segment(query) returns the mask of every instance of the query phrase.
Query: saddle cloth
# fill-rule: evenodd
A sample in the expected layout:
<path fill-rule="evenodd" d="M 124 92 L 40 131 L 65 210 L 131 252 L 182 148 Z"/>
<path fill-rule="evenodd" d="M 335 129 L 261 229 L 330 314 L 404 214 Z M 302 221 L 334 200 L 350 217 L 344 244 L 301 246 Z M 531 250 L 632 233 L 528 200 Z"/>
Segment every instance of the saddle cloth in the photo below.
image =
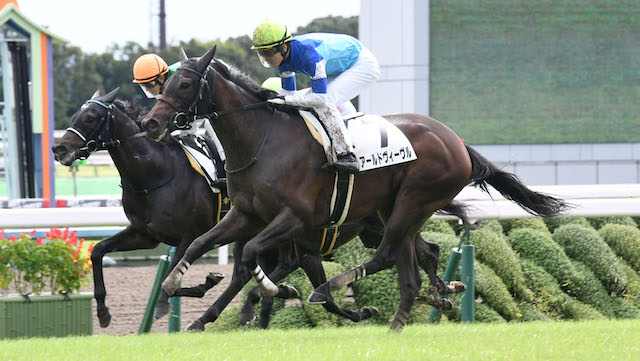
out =
<path fill-rule="evenodd" d="M 196 135 L 184 135 L 176 138 L 183 149 L 193 169 L 205 178 L 213 193 L 221 193 L 221 183 L 226 180 L 226 173 L 224 170 L 224 164 L 214 143 L 208 139 L 204 137 Z"/>
<path fill-rule="evenodd" d="M 357 113 L 343 118 L 354 148 L 354 152 L 359 162 L 361 172 L 407 162 L 418 159 L 411 144 L 405 135 L 395 126 L 379 115 Z M 316 116 L 311 111 L 299 110 L 311 134 L 318 143 L 325 148 L 327 155 L 331 143 L 326 131 Z"/>

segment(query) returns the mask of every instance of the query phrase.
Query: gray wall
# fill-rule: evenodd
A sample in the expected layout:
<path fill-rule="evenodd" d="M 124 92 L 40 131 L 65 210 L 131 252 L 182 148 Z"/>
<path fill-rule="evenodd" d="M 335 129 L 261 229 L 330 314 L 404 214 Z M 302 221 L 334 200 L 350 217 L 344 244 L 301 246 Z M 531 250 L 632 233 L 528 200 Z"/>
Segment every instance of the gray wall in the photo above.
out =
<path fill-rule="evenodd" d="M 359 97 L 359 111 L 378 114 L 385 114 L 407 112 L 429 115 L 429 0 L 398 0 L 391 2 L 387 0 L 362 0 L 359 21 L 359 38 L 375 55 L 381 67 L 381 75 L 379 81 L 361 93 Z"/>
<path fill-rule="evenodd" d="M 359 102 L 361 111 L 378 114 L 387 114 L 405 112 L 429 115 L 429 0 L 399 0 L 392 2 L 385 0 L 361 0 L 359 27 L 360 40 L 376 55 L 381 67 L 381 77 L 377 83 L 361 93 Z M 640 143 L 622 143 L 618 144 L 549 144 L 527 145 L 482 145 L 474 146 L 480 153 L 508 171 L 516 173 L 527 185 L 640 183 Z"/>

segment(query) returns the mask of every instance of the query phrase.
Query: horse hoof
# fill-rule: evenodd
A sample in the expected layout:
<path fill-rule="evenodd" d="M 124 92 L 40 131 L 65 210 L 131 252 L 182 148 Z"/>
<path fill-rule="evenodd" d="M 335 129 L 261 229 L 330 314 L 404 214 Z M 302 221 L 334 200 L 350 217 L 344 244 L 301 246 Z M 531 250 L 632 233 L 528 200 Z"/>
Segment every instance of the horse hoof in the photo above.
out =
<path fill-rule="evenodd" d="M 323 294 L 316 291 L 313 291 L 311 295 L 308 297 L 307 302 L 311 304 L 323 304 L 327 302 L 328 298 L 327 296 Z"/>
<path fill-rule="evenodd" d="M 286 299 L 299 298 L 302 296 L 301 295 L 295 287 L 282 283 L 278 285 L 278 292 L 277 297 L 279 298 Z"/>
<path fill-rule="evenodd" d="M 205 327 L 203 323 L 199 320 L 195 320 L 186 327 L 185 331 L 190 332 L 201 332 L 205 330 Z"/>
<path fill-rule="evenodd" d="M 214 286 L 215 285 L 216 285 L 225 278 L 225 275 L 221 273 L 213 272 L 212 272 L 207 275 L 206 279 L 212 281 Z"/>
<path fill-rule="evenodd" d="M 241 326 L 245 326 L 253 322 L 256 318 L 255 312 L 248 312 L 244 313 L 241 313 L 239 322 Z"/>
<path fill-rule="evenodd" d="M 105 309 L 107 310 L 103 313 L 98 313 L 99 323 L 101 328 L 105 328 L 109 326 L 111 320 L 111 316 L 108 308 Z"/>
<path fill-rule="evenodd" d="M 364 306 L 366 307 L 362 307 L 359 312 L 363 315 L 362 320 L 374 317 L 375 316 L 379 313 L 379 311 L 376 307 L 370 306 Z"/>
<path fill-rule="evenodd" d="M 449 293 L 460 293 L 465 291 L 466 290 L 466 286 L 462 282 L 458 281 L 452 281 L 447 284 L 447 288 Z"/>
<path fill-rule="evenodd" d="M 168 302 L 166 303 L 158 303 L 155 308 L 154 313 L 154 320 L 157 320 L 169 313 L 170 309 L 170 303 Z"/>
<path fill-rule="evenodd" d="M 403 331 L 404 326 L 403 324 L 394 320 L 391 325 L 390 327 L 390 331 L 395 333 L 399 333 Z"/>
<path fill-rule="evenodd" d="M 180 281 L 180 277 L 177 272 L 172 271 L 167 277 L 162 284 L 162 289 L 166 292 L 168 296 L 173 296 L 179 285 Z"/>
<path fill-rule="evenodd" d="M 436 308 L 439 308 L 441 310 L 449 310 L 453 308 L 453 305 L 451 301 L 447 299 L 443 298 L 442 297 L 439 307 Z"/>

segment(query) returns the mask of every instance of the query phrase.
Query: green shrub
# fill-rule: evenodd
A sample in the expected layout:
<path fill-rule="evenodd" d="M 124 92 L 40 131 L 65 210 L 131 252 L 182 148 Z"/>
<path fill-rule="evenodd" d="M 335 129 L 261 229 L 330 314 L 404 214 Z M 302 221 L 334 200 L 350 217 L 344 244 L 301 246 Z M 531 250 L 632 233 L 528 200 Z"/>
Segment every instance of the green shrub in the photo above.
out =
<path fill-rule="evenodd" d="M 605 224 L 598 232 L 603 239 L 613 250 L 617 255 L 629 263 L 632 268 L 637 271 L 640 271 L 640 232 L 637 228 L 626 225 L 614 224 Z"/>
<path fill-rule="evenodd" d="M 508 219 L 500 220 L 505 234 L 509 234 L 512 230 L 519 229 L 535 229 L 543 232 L 550 235 L 551 234 L 544 221 L 540 218 L 518 218 L 516 219 Z"/>
<path fill-rule="evenodd" d="M 471 231 L 471 243 L 475 246 L 476 258 L 488 265 L 502 280 L 509 290 L 513 292 L 518 292 L 523 283 L 523 276 L 517 255 L 509 245 L 504 237 L 485 229 Z"/>
<path fill-rule="evenodd" d="M 491 231 L 501 236 L 504 236 L 504 232 L 503 228 L 501 224 L 498 220 L 494 219 L 493 219 L 485 221 L 482 225 L 480 229 Z"/>
<path fill-rule="evenodd" d="M 453 235 L 456 234 L 454 230 L 446 220 L 440 219 L 429 219 L 422 228 L 421 232 L 426 231 L 442 233 Z"/>
<path fill-rule="evenodd" d="M 640 227 L 640 216 L 636 216 L 632 217 L 632 218 L 636 224 L 637 227 Z"/>
<path fill-rule="evenodd" d="M 286 329 L 309 328 L 313 326 L 312 322 L 309 317 L 309 316 L 302 307 L 285 307 L 272 315 L 270 322 L 270 328 L 281 329 Z"/>
<path fill-rule="evenodd" d="M 621 260 L 621 264 L 625 273 L 627 277 L 627 287 L 623 293 L 624 299 L 631 302 L 638 307 L 640 307 L 640 275 L 633 270 L 626 262 L 622 261 Z"/>
<path fill-rule="evenodd" d="M 475 294 L 482 297 L 483 302 L 499 313 L 504 319 L 511 320 L 516 317 L 519 312 L 515 302 L 511 296 L 508 289 L 502 281 L 491 268 L 479 261 L 475 261 Z"/>
<path fill-rule="evenodd" d="M 475 322 L 492 323 L 503 323 L 507 321 L 495 310 L 486 304 L 481 303 L 475 305 Z"/>
<path fill-rule="evenodd" d="M 370 306 L 376 306 L 380 312 L 371 322 L 377 324 L 388 325 L 390 320 L 392 319 L 399 304 L 400 298 L 399 287 L 397 279 L 397 271 L 394 267 L 364 278 L 352 283 L 352 287 L 356 301 L 357 307 Z"/>
<path fill-rule="evenodd" d="M 521 264 L 525 276 L 526 286 L 533 291 L 533 298 L 536 305 L 536 309 L 552 319 L 600 319 L 605 318 L 597 310 L 570 297 L 561 290 L 556 279 L 543 268 L 528 259 L 522 259 Z"/>
<path fill-rule="evenodd" d="M 432 307 L 424 302 L 420 301 L 416 301 L 410 313 L 409 318 L 407 324 L 426 324 L 432 311 Z"/>
<path fill-rule="evenodd" d="M 577 271 L 583 275 L 583 281 L 580 287 L 580 291 L 577 296 L 577 299 L 584 303 L 591 305 L 602 314 L 607 317 L 611 318 L 615 318 L 614 304 L 613 299 L 602 284 L 588 267 L 582 263 L 574 260 L 573 264 Z"/>
<path fill-rule="evenodd" d="M 584 217 L 558 217 L 554 218 L 548 218 L 544 220 L 546 224 L 548 229 L 553 232 L 559 227 L 566 224 L 578 224 L 582 225 L 586 227 L 592 227 L 591 223 Z"/>
<path fill-rule="evenodd" d="M 522 301 L 518 303 L 517 302 L 517 306 L 520 311 L 520 317 L 515 320 L 525 322 L 538 321 L 547 321 L 550 319 L 544 313 L 537 310 L 536 306 L 528 302 Z"/>
<path fill-rule="evenodd" d="M 240 329 L 259 329 L 259 322 L 255 321 L 245 326 L 240 326 L 239 319 L 240 321 L 240 312 L 242 308 L 242 304 L 229 307 L 227 307 L 220 315 L 216 321 L 212 323 L 208 323 L 206 326 L 206 332 L 223 332 L 236 331 Z"/>
<path fill-rule="evenodd" d="M 616 318 L 625 319 L 636 319 L 640 318 L 640 309 L 631 302 L 626 301 L 623 299 L 617 297 L 613 299 Z"/>
<path fill-rule="evenodd" d="M 592 225 L 595 229 L 600 229 L 606 224 L 619 224 L 634 227 L 638 226 L 631 217 L 627 216 L 614 216 L 612 217 L 591 217 L 587 218 Z"/>
<path fill-rule="evenodd" d="M 572 265 L 570 260 L 561 247 L 553 241 L 551 237 L 541 231 L 532 229 L 515 229 L 509 235 L 508 240 L 512 248 L 523 258 L 530 260 L 541 267 L 552 275 L 559 282 L 561 287 L 574 295 L 578 290 L 579 285 L 582 281 L 579 274 Z M 529 286 L 534 292 L 534 289 Z"/>
<path fill-rule="evenodd" d="M 348 267 L 352 267 L 357 266 L 369 260 L 376 250 L 372 249 L 369 249 L 364 246 L 358 236 L 352 240 L 336 249 L 332 252 L 333 256 L 333 261 Z"/>
<path fill-rule="evenodd" d="M 559 227 L 553 234 L 553 239 L 564 248 L 567 255 L 582 262 L 593 271 L 596 276 L 603 284 L 608 291 L 621 293 L 626 286 L 626 276 L 617 258 L 611 249 L 594 229 L 574 224 Z"/>

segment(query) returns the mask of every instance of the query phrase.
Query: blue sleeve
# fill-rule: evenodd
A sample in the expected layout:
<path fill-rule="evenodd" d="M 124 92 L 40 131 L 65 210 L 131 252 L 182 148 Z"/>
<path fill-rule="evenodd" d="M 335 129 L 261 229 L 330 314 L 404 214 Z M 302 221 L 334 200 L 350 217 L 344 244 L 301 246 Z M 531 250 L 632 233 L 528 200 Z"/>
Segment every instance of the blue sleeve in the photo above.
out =
<path fill-rule="evenodd" d="M 311 79 L 311 88 L 314 93 L 327 94 L 326 60 L 317 52 L 317 50 L 310 46 L 304 46 L 299 49 L 302 50 L 298 56 L 302 70 L 305 74 L 309 75 Z"/>
<path fill-rule="evenodd" d="M 295 72 L 289 71 L 285 71 L 280 73 L 281 79 L 282 89 L 286 90 L 287 91 L 296 91 L 297 89 Z"/>

